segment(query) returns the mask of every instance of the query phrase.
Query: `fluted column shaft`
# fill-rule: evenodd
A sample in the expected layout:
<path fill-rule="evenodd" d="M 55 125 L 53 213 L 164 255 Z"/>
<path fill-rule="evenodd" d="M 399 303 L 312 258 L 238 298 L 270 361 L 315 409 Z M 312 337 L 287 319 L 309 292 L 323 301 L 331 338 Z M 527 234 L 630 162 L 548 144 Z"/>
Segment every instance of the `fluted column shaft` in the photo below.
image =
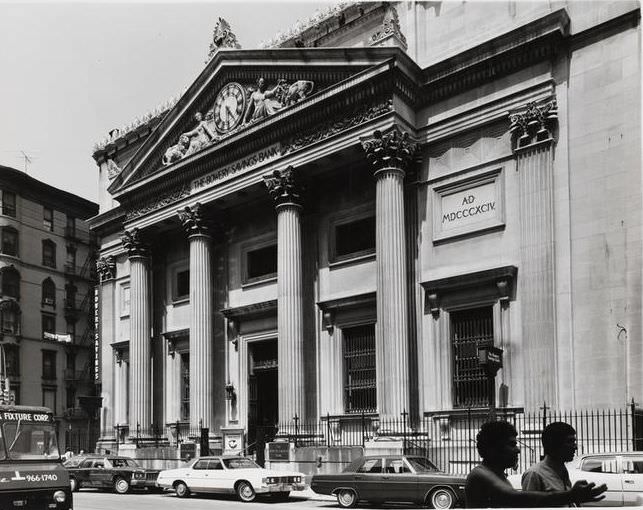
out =
<path fill-rule="evenodd" d="M 302 254 L 301 239 L 301 206 L 294 203 L 284 203 L 277 206 L 278 252 L 278 358 L 279 362 L 278 383 L 279 421 L 283 423 L 291 422 L 295 415 L 302 419 L 305 411 L 304 389 L 303 324 Z"/>
<path fill-rule="evenodd" d="M 198 427 L 201 421 L 203 427 L 211 428 L 213 421 L 213 358 L 212 297 L 211 243 L 211 236 L 200 233 L 189 236 L 190 254 L 190 306 L 191 310 L 189 343 L 190 349 L 190 421 L 191 427 Z"/>
<path fill-rule="evenodd" d="M 278 418 L 280 424 L 291 424 L 294 417 L 305 419 L 305 387 L 303 343 L 304 339 L 303 314 L 303 289 L 301 215 L 302 209 L 295 169 L 291 166 L 281 171 L 275 170 L 272 175 L 263 177 L 275 204 L 277 215 L 278 247 L 278 339 Z"/>
<path fill-rule="evenodd" d="M 141 255 L 132 255 L 130 259 L 130 335 L 129 355 L 130 361 L 130 407 L 129 418 L 130 430 L 134 431 L 138 424 L 143 430 L 151 425 L 151 355 L 150 336 L 151 326 L 150 315 L 148 258 Z"/>
<path fill-rule="evenodd" d="M 406 269 L 404 218 L 404 191 L 403 187 L 404 171 L 398 168 L 385 168 L 376 172 L 376 249 L 377 313 L 376 336 L 377 384 L 378 409 L 381 417 L 398 418 L 402 412 L 409 409 L 408 360 L 408 318 L 405 267 Z"/>
<path fill-rule="evenodd" d="M 408 304 L 406 269 L 406 236 L 404 206 L 404 184 L 405 170 L 415 156 L 417 146 L 409 140 L 409 136 L 394 125 L 384 132 L 376 130 L 371 138 L 362 141 L 366 156 L 373 166 L 376 183 L 376 272 L 377 290 L 376 294 L 377 312 L 376 337 L 377 404 L 380 418 L 399 419 L 402 412 L 410 412 Z"/>

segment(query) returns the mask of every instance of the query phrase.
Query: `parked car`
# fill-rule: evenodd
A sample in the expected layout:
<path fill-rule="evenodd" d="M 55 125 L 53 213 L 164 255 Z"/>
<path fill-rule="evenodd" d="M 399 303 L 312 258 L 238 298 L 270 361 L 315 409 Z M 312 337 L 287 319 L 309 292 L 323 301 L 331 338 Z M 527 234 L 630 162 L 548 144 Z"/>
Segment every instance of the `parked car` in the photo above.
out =
<path fill-rule="evenodd" d="M 438 509 L 445 509 L 464 504 L 464 488 L 466 476 L 441 472 L 431 461 L 423 457 L 396 455 L 360 457 L 352 462 L 342 473 L 313 475 L 311 486 L 312 490 L 320 494 L 335 495 L 340 506 L 344 508 L 351 508 L 356 506 L 360 500 L 366 500 L 373 504 L 388 502 L 412 502 L 426 505 Z"/>
<path fill-rule="evenodd" d="M 262 468 L 249 458 L 234 456 L 213 456 L 195 459 L 191 464 L 184 468 L 161 471 L 156 482 L 159 488 L 175 490 L 177 497 L 186 497 L 193 493 L 223 493 L 236 494 L 241 501 L 248 502 L 255 500 L 257 494 L 270 494 L 274 499 L 283 500 L 287 499 L 291 491 L 306 490 L 305 475 L 299 472 L 270 470 Z"/>
<path fill-rule="evenodd" d="M 156 489 L 156 481 L 159 471 L 141 467 L 132 459 L 128 457 L 108 455 L 104 456 L 94 454 L 74 456 L 63 464 L 68 470 L 72 492 L 84 487 L 102 488 L 113 489 L 116 493 L 123 494 L 129 492 L 131 488 L 139 488 Z"/>
<path fill-rule="evenodd" d="M 627 452 L 582 454 L 567 465 L 572 484 L 579 480 L 585 480 L 599 485 L 605 483 L 607 487 L 604 499 L 596 503 L 586 503 L 582 506 L 643 506 L 643 452 Z M 514 487 L 520 489 L 522 474 L 507 477 Z"/>

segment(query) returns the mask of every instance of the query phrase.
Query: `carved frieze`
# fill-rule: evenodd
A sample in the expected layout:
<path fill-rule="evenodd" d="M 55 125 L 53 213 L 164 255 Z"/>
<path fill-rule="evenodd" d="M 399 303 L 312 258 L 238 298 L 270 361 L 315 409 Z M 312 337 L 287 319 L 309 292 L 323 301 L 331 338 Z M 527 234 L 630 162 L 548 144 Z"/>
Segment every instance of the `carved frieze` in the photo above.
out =
<path fill-rule="evenodd" d="M 537 142 L 549 139 L 554 137 L 554 131 L 557 126 L 557 105 L 555 99 L 538 102 L 531 102 L 522 108 L 509 113 L 509 118 L 511 123 L 510 130 L 513 136 L 514 142 L 514 149 L 522 148 Z"/>
<path fill-rule="evenodd" d="M 352 127 L 369 121 L 393 110 L 393 103 L 391 99 L 387 99 L 382 101 L 355 109 L 350 115 L 337 119 L 330 120 L 300 136 L 294 137 L 282 147 L 282 155 L 301 149 L 311 144 L 325 139 Z"/>
<path fill-rule="evenodd" d="M 109 180 L 113 180 L 115 178 L 120 174 L 122 170 L 112 159 L 108 159 L 107 162 L 107 175 Z"/>
<path fill-rule="evenodd" d="M 288 202 L 300 203 L 299 185 L 296 181 L 296 172 L 293 166 L 289 166 L 282 171 L 276 170 L 270 176 L 264 176 L 264 181 L 268 189 L 270 195 L 277 205 Z"/>
<path fill-rule="evenodd" d="M 198 111 L 194 117 L 196 124 L 192 129 L 181 134 L 177 142 L 166 150 L 162 158 L 162 164 L 166 166 L 170 165 L 240 131 L 245 127 L 260 121 L 289 106 L 296 104 L 312 94 L 314 87 L 314 82 L 307 80 L 297 80 L 291 83 L 281 79 L 269 86 L 261 76 L 253 87 L 245 87 L 235 82 L 227 83 L 221 90 L 217 96 L 214 103 L 204 116 Z"/>
<path fill-rule="evenodd" d="M 129 257 L 138 256 L 148 256 L 148 245 L 142 240 L 140 232 L 138 228 L 134 228 L 131 230 L 125 230 L 123 235 L 121 237 L 121 241 L 124 248 L 127 252 Z"/>
<path fill-rule="evenodd" d="M 203 209 L 201 203 L 197 203 L 191 207 L 187 206 L 181 209 L 177 213 L 180 220 L 188 235 L 200 234 L 205 235 L 209 233 L 207 222 L 203 215 Z"/>
<path fill-rule="evenodd" d="M 114 256 L 110 256 L 104 257 L 99 258 L 96 263 L 96 269 L 99 275 L 101 282 L 111 279 L 115 278 L 116 274 L 116 264 Z"/>
<path fill-rule="evenodd" d="M 379 170 L 383 168 L 398 168 L 404 170 L 408 168 L 410 162 L 414 159 L 417 149 L 417 144 L 411 141 L 407 133 L 402 131 L 395 125 L 384 132 L 377 130 L 374 133 L 372 138 L 362 140 L 362 146 L 366 154 L 367 159 L 373 166 L 375 170 Z"/>
<path fill-rule="evenodd" d="M 190 193 L 190 185 L 187 183 L 167 193 L 153 199 L 144 204 L 143 206 L 136 209 L 129 210 L 126 214 L 126 222 L 137 218 L 156 210 L 162 208 L 175 202 L 189 195 Z"/>

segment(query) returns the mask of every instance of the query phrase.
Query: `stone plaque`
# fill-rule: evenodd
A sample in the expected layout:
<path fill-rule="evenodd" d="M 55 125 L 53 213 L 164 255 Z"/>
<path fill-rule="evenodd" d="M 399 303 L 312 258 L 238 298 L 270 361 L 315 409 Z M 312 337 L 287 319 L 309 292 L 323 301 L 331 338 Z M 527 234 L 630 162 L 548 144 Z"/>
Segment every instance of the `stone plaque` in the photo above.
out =
<path fill-rule="evenodd" d="M 501 172 L 499 170 L 492 173 L 463 180 L 456 183 L 434 188 L 434 208 L 433 212 L 434 224 L 434 241 L 439 241 L 480 231 L 504 226 Z"/>
<path fill-rule="evenodd" d="M 286 462 L 290 461 L 290 442 L 272 442 L 268 444 L 268 460 L 272 462 L 277 461 Z"/>

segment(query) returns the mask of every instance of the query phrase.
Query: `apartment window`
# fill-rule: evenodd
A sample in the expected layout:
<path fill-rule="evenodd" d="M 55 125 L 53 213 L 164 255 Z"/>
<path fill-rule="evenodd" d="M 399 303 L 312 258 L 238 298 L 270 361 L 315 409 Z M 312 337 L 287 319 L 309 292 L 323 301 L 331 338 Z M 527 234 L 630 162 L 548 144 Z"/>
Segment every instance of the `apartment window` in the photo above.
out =
<path fill-rule="evenodd" d="M 2 295 L 6 297 L 10 297 L 19 300 L 20 298 L 20 274 L 14 267 L 10 266 L 1 272 L 2 284 Z"/>
<path fill-rule="evenodd" d="M 76 329 L 76 325 L 75 323 L 71 321 L 67 321 L 66 326 L 66 332 L 69 336 L 73 344 L 75 342 Z"/>
<path fill-rule="evenodd" d="M 2 253 L 8 255 L 14 256 L 18 256 L 18 241 L 19 237 L 18 231 L 13 228 L 9 227 L 3 227 L 2 230 L 2 235 L 1 239 L 2 245 Z"/>
<path fill-rule="evenodd" d="M 20 375 L 19 352 L 18 348 L 10 344 L 4 346 L 5 361 L 6 371 L 7 376 L 16 376 L 16 377 Z"/>
<path fill-rule="evenodd" d="M 16 197 L 15 193 L 9 191 L 3 190 L 2 193 L 2 214 L 7 216 L 16 217 Z"/>
<path fill-rule="evenodd" d="M 121 316 L 128 316 L 130 312 L 130 288 L 129 284 L 121 285 L 120 298 L 120 304 Z"/>
<path fill-rule="evenodd" d="M 49 408 L 56 414 L 56 388 L 43 388 L 43 406 Z"/>
<path fill-rule="evenodd" d="M 246 251 L 246 282 L 255 280 L 269 278 L 277 275 L 277 244 L 272 244 L 257 249 Z"/>
<path fill-rule="evenodd" d="M 66 235 L 68 236 L 75 237 L 76 232 L 75 227 L 75 218 L 71 216 L 68 215 L 66 218 Z"/>
<path fill-rule="evenodd" d="M 51 232 L 54 228 L 53 217 L 54 217 L 53 210 L 47 207 L 43 207 L 43 225 L 44 229 Z"/>
<path fill-rule="evenodd" d="M 345 409 L 347 413 L 373 412 L 377 411 L 376 374 L 375 329 L 374 323 L 348 328 L 343 328 L 344 387 L 344 397 Z"/>
<path fill-rule="evenodd" d="M 56 288 L 54 283 L 51 278 L 46 278 L 42 283 L 42 305 L 55 306 Z"/>
<path fill-rule="evenodd" d="M 56 246 L 54 242 L 49 240 L 43 240 L 42 243 L 42 265 L 49 267 L 56 268 Z"/>
<path fill-rule="evenodd" d="M 77 310 L 77 305 L 76 300 L 77 288 L 74 284 L 69 283 L 65 285 L 65 308 L 72 310 Z"/>
<path fill-rule="evenodd" d="M 189 383 L 190 375 L 189 352 L 185 352 L 180 354 L 180 365 L 181 363 L 180 372 L 181 376 L 180 387 L 180 419 L 185 421 L 190 419 L 190 388 Z"/>
<path fill-rule="evenodd" d="M 492 346 L 494 337 L 492 306 L 457 311 L 450 314 L 451 328 L 451 340 L 453 352 L 453 407 L 487 407 L 489 400 L 487 377 L 484 371 L 480 368 L 478 358 L 478 348 L 485 346 Z"/>
<path fill-rule="evenodd" d="M 333 228 L 331 244 L 332 252 L 331 256 L 332 260 L 337 260 L 375 253 L 375 216 L 370 216 L 365 218 L 333 224 Z"/>
<path fill-rule="evenodd" d="M 10 300 L 3 300 L 0 304 L 0 321 L 2 333 L 16 335 L 20 335 L 20 321 L 21 311 L 17 302 L 9 299 Z"/>
<path fill-rule="evenodd" d="M 56 379 L 56 358 L 57 352 L 48 350 L 42 350 L 42 378 L 51 380 Z"/>
<path fill-rule="evenodd" d="M 76 247 L 72 245 L 68 245 L 66 248 L 66 254 L 65 271 L 72 274 L 76 274 L 76 251 L 77 253 Z"/>
<path fill-rule="evenodd" d="M 173 299 L 178 300 L 185 299 L 189 297 L 189 282 L 190 278 L 189 271 L 190 270 L 185 269 L 174 272 L 174 292 Z"/>
<path fill-rule="evenodd" d="M 20 384 L 18 383 L 11 383 L 10 385 L 10 389 L 9 400 L 11 404 L 20 405 Z"/>
<path fill-rule="evenodd" d="M 68 409 L 72 409 L 75 407 L 76 393 L 75 388 L 73 387 L 67 387 L 66 390 L 66 406 L 64 406 Z"/>
<path fill-rule="evenodd" d="M 46 334 L 55 334 L 56 326 L 56 320 L 55 315 L 42 313 L 42 327 L 43 339 Z"/>

